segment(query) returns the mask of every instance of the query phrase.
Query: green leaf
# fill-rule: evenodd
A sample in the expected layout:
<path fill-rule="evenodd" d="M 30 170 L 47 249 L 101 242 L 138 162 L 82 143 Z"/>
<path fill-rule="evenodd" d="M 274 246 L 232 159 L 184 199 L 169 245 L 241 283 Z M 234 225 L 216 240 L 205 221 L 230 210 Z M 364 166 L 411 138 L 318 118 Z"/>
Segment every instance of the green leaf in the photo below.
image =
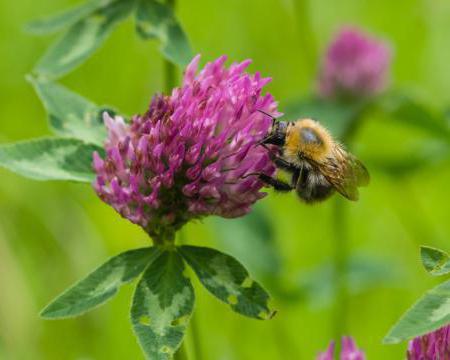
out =
<path fill-rule="evenodd" d="M 430 274 L 435 276 L 444 275 L 450 273 L 450 258 L 449 254 L 439 249 L 426 246 L 421 246 L 421 257 L 422 263 L 425 268 Z"/>
<path fill-rule="evenodd" d="M 58 84 L 51 82 L 42 81 L 29 77 L 29 78 L 48 113 L 49 121 L 51 129 L 58 135 L 77 138 L 88 142 L 102 146 L 106 137 L 106 129 L 103 122 L 102 115 L 103 109 L 81 96 Z"/>
<path fill-rule="evenodd" d="M 39 61 L 34 70 L 40 77 L 49 78 L 57 78 L 69 72 L 74 68 L 82 63 L 102 44 L 118 23 L 127 17 L 133 9 L 135 5 L 135 0 L 118 0 L 94 12 L 89 16 L 71 26 L 67 32 L 54 44 L 48 50 Z"/>
<path fill-rule="evenodd" d="M 433 331 L 450 323 L 450 281 L 446 281 L 424 294 L 402 317 L 389 332 L 387 336 L 382 341 L 387 344 L 396 343 L 416 337 Z"/>
<path fill-rule="evenodd" d="M 436 112 L 406 94 L 398 93 L 393 93 L 385 96 L 383 100 L 379 104 L 382 110 L 394 120 L 402 123 L 406 125 L 415 127 L 427 132 L 431 135 L 445 140 L 450 142 L 450 128 L 444 113 Z"/>
<path fill-rule="evenodd" d="M 193 288 L 189 279 L 184 274 L 184 263 L 182 258 L 176 251 L 164 251 L 151 263 L 143 275 L 135 291 L 131 311 L 131 319 L 134 331 L 147 358 L 154 360 L 167 360 L 172 358 L 182 341 L 193 309 L 195 298 Z"/>
<path fill-rule="evenodd" d="M 284 110 L 285 118 L 290 121 L 294 121 L 301 118 L 311 118 L 318 121 L 330 131 L 333 135 L 342 140 L 344 136 L 348 133 L 354 122 L 370 104 L 366 102 L 347 102 L 324 100 L 319 98 L 311 97 L 292 102 L 286 106 Z"/>
<path fill-rule="evenodd" d="M 268 280 L 270 282 L 280 276 L 282 269 L 282 261 L 278 246 L 275 242 L 275 235 L 268 214 L 261 207 L 256 206 L 253 211 L 244 217 L 233 219 L 214 218 L 213 223 L 218 239 L 227 252 L 238 258 L 241 262 L 245 263 L 249 270 L 260 278 Z"/>
<path fill-rule="evenodd" d="M 111 2 L 111 0 L 95 0 L 89 1 L 75 7 L 62 12 L 61 13 L 33 21 L 29 23 L 25 26 L 25 30 L 31 34 L 42 35 L 58 31 L 75 23 L 87 16 L 99 8 L 102 7 Z"/>
<path fill-rule="evenodd" d="M 92 155 L 95 150 L 102 154 L 104 149 L 91 144 L 87 144 L 77 139 L 61 138 L 42 138 L 10 144 L 0 145 L 0 165 L 23 176 L 38 180 L 69 180 L 81 182 L 92 182 L 94 179 L 94 173 L 92 167 Z"/>
<path fill-rule="evenodd" d="M 246 316 L 259 319 L 269 319 L 273 316 L 275 312 L 269 309 L 269 295 L 259 284 L 249 277 L 247 270 L 234 258 L 216 250 L 204 247 L 186 246 L 180 246 L 179 251 L 193 269 L 201 282 L 214 296 L 226 303 L 235 311 Z"/>
<path fill-rule="evenodd" d="M 136 26 L 138 34 L 145 39 L 157 38 L 161 43 L 161 51 L 165 57 L 174 63 L 182 67 L 188 64 L 192 58 L 192 54 L 188 39 L 170 6 L 155 0 L 140 0 L 137 8 L 136 17 Z"/>
<path fill-rule="evenodd" d="M 115 295 L 121 286 L 131 281 L 144 271 L 145 267 L 159 254 L 158 249 L 151 247 L 132 250 L 122 253 L 112 258 L 91 273 L 85 278 L 64 292 L 54 300 L 41 312 L 41 316 L 48 319 L 54 319 L 72 317 L 80 315 L 104 303 Z"/>

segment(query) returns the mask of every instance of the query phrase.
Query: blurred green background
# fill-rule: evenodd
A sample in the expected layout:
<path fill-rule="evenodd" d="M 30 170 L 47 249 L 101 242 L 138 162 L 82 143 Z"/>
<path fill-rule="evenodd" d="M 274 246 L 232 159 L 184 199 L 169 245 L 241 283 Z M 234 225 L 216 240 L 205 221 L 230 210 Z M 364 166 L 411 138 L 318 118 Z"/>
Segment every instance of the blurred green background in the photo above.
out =
<path fill-rule="evenodd" d="M 99 200 L 89 186 L 66 183 L 34 182 L 0 169 L 0 359 L 143 359 L 127 318 L 132 287 L 125 286 L 116 298 L 103 307 L 77 319 L 51 322 L 39 319 L 38 311 L 62 290 L 110 256 L 127 249 L 146 245 L 149 241 L 140 229 L 117 216 L 112 209 Z M 203 55 L 203 62 L 226 53 L 232 61 L 253 58 L 252 69 L 274 77 L 269 89 L 281 103 L 281 112 L 285 103 L 311 91 L 317 70 L 318 59 L 333 33 L 345 24 L 357 25 L 389 41 L 394 51 L 391 87 L 405 89 L 437 108 L 445 108 L 450 102 L 450 22 L 450 1 L 444 0 L 360 1 L 231 0 L 225 1 L 179 0 L 177 13 L 191 41 L 194 51 Z M 369 166 L 373 182 L 362 194 L 360 202 L 349 204 L 349 252 L 365 262 L 376 260 L 375 269 L 363 270 L 363 286 L 352 287 L 345 319 L 345 331 L 354 337 L 369 359 L 403 359 L 406 345 L 382 345 L 381 340 L 390 327 L 416 298 L 435 283 L 420 266 L 418 245 L 425 244 L 450 250 L 449 162 L 443 162 L 407 176 L 390 176 Z M 196 284 L 197 290 L 196 321 L 203 360 L 254 359 L 312 359 L 334 336 L 338 309 L 327 286 L 330 280 L 313 269 L 331 263 L 335 246 L 332 218 L 333 201 L 312 207 L 301 204 L 293 195 L 272 194 L 257 206 L 268 213 L 273 235 L 271 239 L 281 262 L 277 281 L 258 279 L 273 291 L 278 314 L 273 320 L 264 322 L 247 319 L 230 311 Z M 21 30 L 27 21 L 63 9 L 78 1 L 26 0 L 0 2 L 0 143 L 9 142 L 48 134 L 45 111 L 24 77 L 51 41 L 51 37 L 30 37 Z M 156 42 L 142 42 L 135 34 L 130 19 L 116 31 L 103 48 L 81 67 L 62 80 L 65 85 L 100 104 L 111 104 L 128 114 L 145 111 L 151 96 L 162 88 L 162 62 Z M 400 124 L 381 114 L 372 114 L 357 135 L 353 151 L 363 160 L 377 157 L 407 159 L 419 145 L 436 144 L 437 140 L 417 129 Z M 209 219 L 202 223 L 190 224 L 184 233 L 185 242 L 218 247 L 245 258 L 236 246 L 227 245 L 226 236 L 237 238 L 243 234 L 223 234 L 220 242 L 215 221 Z M 289 299 L 284 290 L 294 289 L 303 283 L 301 296 Z M 191 342 L 191 329 L 186 340 Z"/>

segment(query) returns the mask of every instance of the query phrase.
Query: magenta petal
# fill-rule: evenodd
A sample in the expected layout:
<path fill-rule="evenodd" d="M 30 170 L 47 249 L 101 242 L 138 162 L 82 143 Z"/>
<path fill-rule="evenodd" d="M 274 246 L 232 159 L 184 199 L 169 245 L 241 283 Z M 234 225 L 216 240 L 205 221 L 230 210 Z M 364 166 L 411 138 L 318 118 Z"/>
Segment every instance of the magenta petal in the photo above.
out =
<path fill-rule="evenodd" d="M 245 72 L 250 60 L 229 67 L 225 66 L 226 56 L 221 57 L 207 64 L 198 72 L 200 57 L 196 56 L 186 68 L 182 86 L 173 90 L 170 96 L 155 95 L 146 114 L 133 116 L 128 124 L 120 117 L 112 117 L 105 113 L 104 119 L 108 132 L 108 137 L 105 143 L 106 156 L 103 160 L 98 154 L 93 154 L 93 165 L 97 178 L 93 185 L 100 198 L 115 208 L 122 216 L 143 227 L 153 236 L 155 231 L 169 226 L 176 230 L 189 220 L 213 214 L 225 217 L 235 217 L 244 215 L 250 211 L 252 205 L 265 195 L 259 191 L 265 185 L 257 178 L 244 178 L 245 173 L 260 172 L 273 177 L 275 169 L 265 148 L 258 146 L 258 142 L 267 134 L 271 125 L 270 118 L 261 114 L 260 110 L 277 115 L 277 104 L 271 95 L 262 93 L 262 88 L 269 81 L 258 74 L 253 76 Z"/>
<path fill-rule="evenodd" d="M 316 359 L 317 360 L 333 360 L 334 358 L 334 354 L 335 344 L 333 340 L 329 345 L 326 351 L 322 353 L 319 353 Z"/>
<path fill-rule="evenodd" d="M 425 335 L 417 337 L 410 341 L 408 345 L 407 358 L 409 360 L 450 359 L 450 324 L 435 331 Z"/>

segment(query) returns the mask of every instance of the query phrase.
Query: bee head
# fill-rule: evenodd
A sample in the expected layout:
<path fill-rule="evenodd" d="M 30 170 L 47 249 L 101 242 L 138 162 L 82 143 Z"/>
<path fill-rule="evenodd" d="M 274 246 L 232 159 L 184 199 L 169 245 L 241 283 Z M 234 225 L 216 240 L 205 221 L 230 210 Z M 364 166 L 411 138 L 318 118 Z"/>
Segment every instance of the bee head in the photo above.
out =
<path fill-rule="evenodd" d="M 286 143 L 285 147 L 288 154 L 294 157 L 304 157 L 315 160 L 320 160 L 326 156 L 327 156 L 333 142 L 332 138 L 326 129 L 317 122 L 310 119 L 303 119 L 295 122 L 288 130 L 286 136 Z"/>
<path fill-rule="evenodd" d="M 278 121 L 274 120 L 271 128 L 268 135 L 263 139 L 262 143 L 265 144 L 270 144 L 278 146 L 284 146 L 285 142 L 288 125 L 287 122 L 283 121 Z"/>
<path fill-rule="evenodd" d="M 277 121 L 275 117 L 261 110 L 257 110 L 260 112 L 272 118 L 272 126 L 271 126 L 267 136 L 263 138 L 260 142 L 260 144 L 270 144 L 279 146 L 283 146 L 285 144 L 285 140 L 288 126 L 287 122 L 281 121 Z"/>

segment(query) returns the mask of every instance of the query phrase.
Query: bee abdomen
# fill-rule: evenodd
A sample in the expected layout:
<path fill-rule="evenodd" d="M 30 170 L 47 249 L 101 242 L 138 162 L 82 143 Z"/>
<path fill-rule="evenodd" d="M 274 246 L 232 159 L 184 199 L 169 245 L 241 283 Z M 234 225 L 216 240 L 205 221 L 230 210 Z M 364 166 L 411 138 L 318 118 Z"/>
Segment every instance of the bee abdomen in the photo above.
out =
<path fill-rule="evenodd" d="M 297 193 L 300 198 L 307 203 L 312 203 L 322 201 L 332 195 L 334 191 L 334 188 L 322 174 L 313 170 L 310 170 L 303 174 L 297 183 L 296 190 Z"/>

